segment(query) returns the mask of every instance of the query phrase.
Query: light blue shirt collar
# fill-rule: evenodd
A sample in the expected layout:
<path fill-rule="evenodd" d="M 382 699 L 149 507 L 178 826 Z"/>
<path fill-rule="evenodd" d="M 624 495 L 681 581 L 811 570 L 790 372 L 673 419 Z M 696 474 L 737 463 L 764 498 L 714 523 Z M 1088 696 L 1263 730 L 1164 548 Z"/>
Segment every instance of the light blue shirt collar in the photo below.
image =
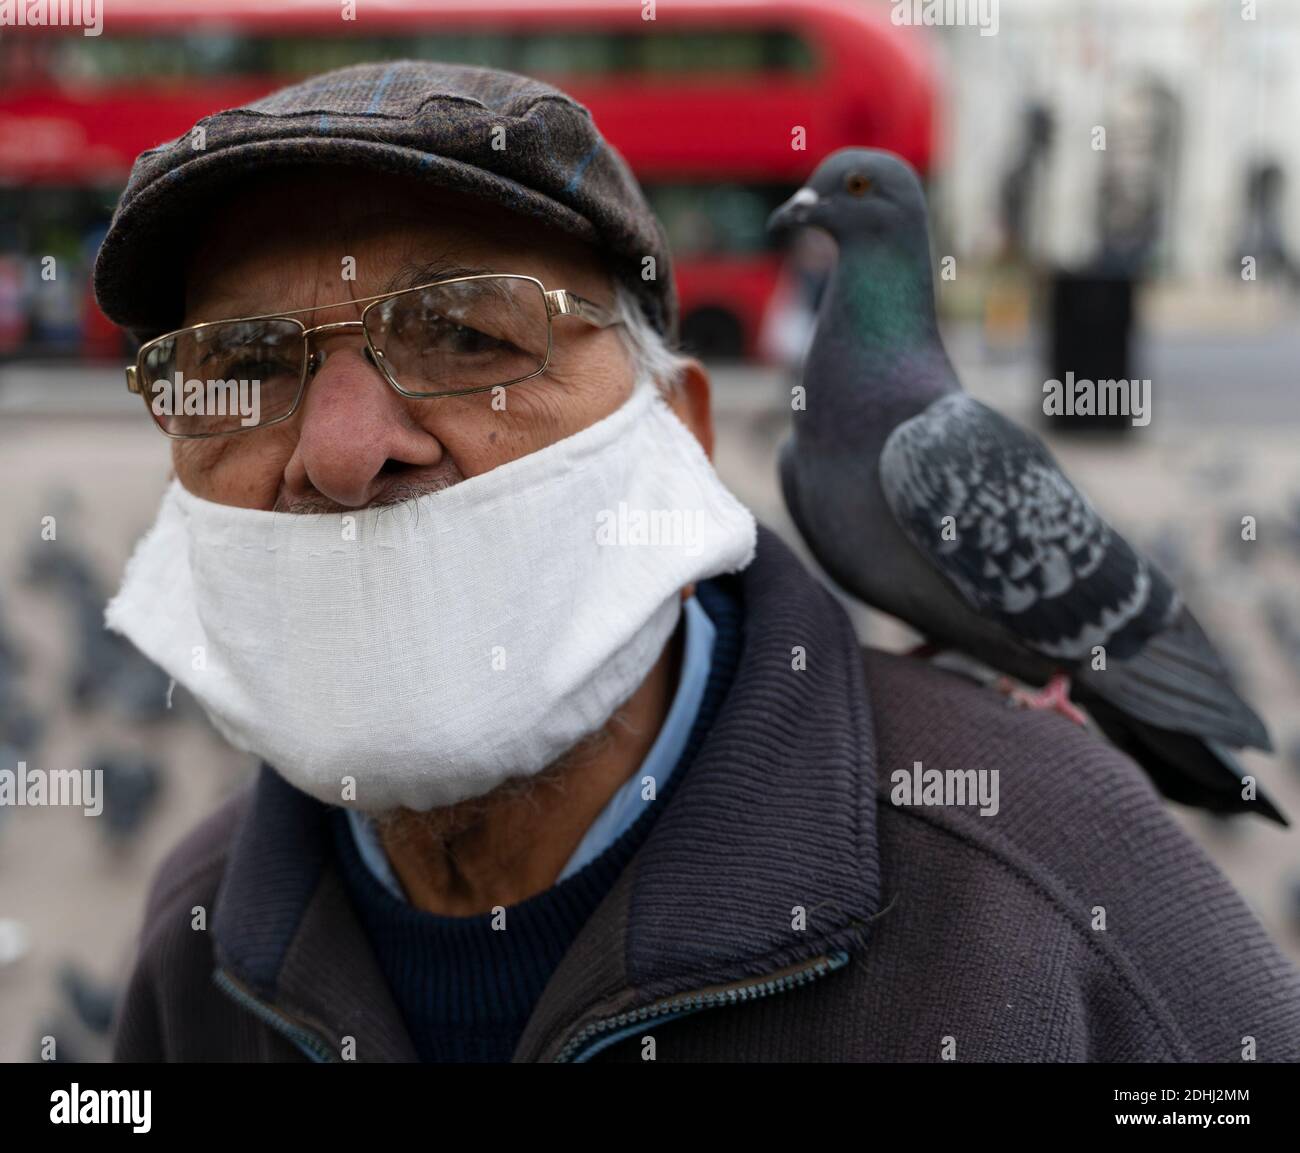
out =
<path fill-rule="evenodd" d="M 647 804 L 660 793 L 677 767 L 699 713 L 712 663 L 716 628 L 694 595 L 684 603 L 685 639 L 682 666 L 676 693 L 656 739 L 639 770 L 626 780 L 595 819 L 556 880 L 558 884 L 598 857 L 621 837 L 645 810 Z M 380 883 L 400 901 L 407 899 L 382 847 L 371 822 L 362 813 L 349 809 L 347 815 L 361 859 Z"/>

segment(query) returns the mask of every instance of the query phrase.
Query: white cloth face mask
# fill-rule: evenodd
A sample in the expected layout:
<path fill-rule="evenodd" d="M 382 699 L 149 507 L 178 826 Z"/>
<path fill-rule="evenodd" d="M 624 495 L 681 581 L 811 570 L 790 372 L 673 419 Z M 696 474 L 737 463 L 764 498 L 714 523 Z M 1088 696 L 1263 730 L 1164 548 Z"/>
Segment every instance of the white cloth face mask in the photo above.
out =
<path fill-rule="evenodd" d="M 647 380 L 615 412 L 565 439 L 446 488 L 402 503 L 343 514 L 289 514 L 229 507 L 196 497 L 174 481 L 164 496 L 157 521 L 137 546 L 105 621 L 196 696 L 220 733 L 235 747 L 262 757 L 294 786 L 323 801 L 373 812 L 400 806 L 423 811 L 483 794 L 510 778 L 537 773 L 607 722 L 645 680 L 678 622 L 684 585 L 748 566 L 757 546 L 753 515 L 724 487 L 699 443 Z"/>

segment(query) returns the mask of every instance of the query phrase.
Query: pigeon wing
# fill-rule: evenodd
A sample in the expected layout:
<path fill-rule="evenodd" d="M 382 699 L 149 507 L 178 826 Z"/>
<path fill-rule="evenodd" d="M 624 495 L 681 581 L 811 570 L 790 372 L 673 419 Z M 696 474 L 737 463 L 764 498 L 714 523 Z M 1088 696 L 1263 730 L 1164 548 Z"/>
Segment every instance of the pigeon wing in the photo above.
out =
<path fill-rule="evenodd" d="M 977 612 L 1001 623 L 1029 649 L 1067 664 L 1083 660 L 1100 644 L 1117 660 L 1132 655 L 1167 624 L 1177 607 L 1177 595 L 1166 579 L 1113 530 L 1065 476 L 1050 453 L 1036 438 L 962 392 L 942 398 L 891 432 L 880 455 L 880 478 L 888 505 L 905 534 Z"/>

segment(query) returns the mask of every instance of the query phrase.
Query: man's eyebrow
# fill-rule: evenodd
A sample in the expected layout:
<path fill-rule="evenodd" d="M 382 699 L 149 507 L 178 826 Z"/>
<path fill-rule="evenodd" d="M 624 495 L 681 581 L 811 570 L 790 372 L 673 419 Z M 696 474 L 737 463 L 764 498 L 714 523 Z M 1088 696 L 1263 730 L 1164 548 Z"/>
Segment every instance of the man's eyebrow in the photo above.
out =
<path fill-rule="evenodd" d="M 495 273 L 495 269 L 479 266 L 456 266 L 436 260 L 427 262 L 417 262 L 404 264 L 389 280 L 383 292 L 398 291 L 437 281 L 456 277 L 488 274 Z"/>

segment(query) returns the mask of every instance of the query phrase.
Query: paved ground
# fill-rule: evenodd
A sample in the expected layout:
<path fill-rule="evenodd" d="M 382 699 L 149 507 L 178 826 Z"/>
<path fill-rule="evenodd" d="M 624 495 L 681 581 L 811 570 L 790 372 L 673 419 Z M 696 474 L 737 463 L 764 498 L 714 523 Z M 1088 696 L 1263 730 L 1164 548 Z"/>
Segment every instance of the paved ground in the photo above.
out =
<path fill-rule="evenodd" d="M 160 807 L 127 850 L 112 850 L 96 823 L 59 808 L 0 812 L 0 956 L 7 938 L 4 920 L 21 922 L 29 944 L 24 957 L 0 968 L 0 1060 L 30 1059 L 39 1032 L 54 1031 L 65 1051 L 96 1058 L 103 1044 L 70 1024 L 55 975 L 66 960 L 101 982 L 120 981 L 130 961 L 148 877 L 169 845 L 249 774 L 250 763 L 228 751 L 192 712 L 144 729 L 106 711 L 76 713 L 64 690 L 73 665 L 67 604 L 49 589 L 19 579 L 40 548 L 40 517 L 57 515 L 59 542 L 89 553 L 107 588 L 116 582 L 131 544 L 152 519 L 168 468 L 166 447 L 113 375 L 61 378 L 10 369 L 0 380 L 0 622 L 28 659 L 21 688 L 46 721 L 45 737 L 33 757 L 40 767 L 81 767 L 95 748 L 150 755 L 167 766 Z M 1193 606 L 1240 672 L 1243 686 L 1265 714 L 1285 756 L 1249 760 L 1286 809 L 1300 817 L 1300 713 L 1294 705 L 1300 685 L 1300 406 L 1293 386 L 1285 392 L 1258 364 L 1262 385 L 1218 344 L 1216 354 L 1165 350 L 1206 371 L 1192 371 L 1184 392 L 1156 391 L 1157 416 L 1149 428 L 1111 439 L 1052 439 L 1066 468 L 1123 530 L 1154 551 L 1178 577 Z M 716 379 L 717 464 L 724 477 L 764 522 L 792 540 L 776 487 L 773 459 L 787 420 L 788 382 L 778 374 L 728 369 Z M 1259 822 L 1225 824 L 1177 813 L 1298 960 L 1300 949 L 1289 886 L 1300 880 L 1300 834 L 1285 835 Z M 958 333 L 952 343 L 971 391 L 1022 420 L 1034 420 L 1039 389 L 1027 365 L 989 362 L 971 333 Z M 893 648 L 907 642 L 906 631 L 851 605 L 862 636 Z M 1235 528 L 1246 514 L 1259 518 L 1260 540 L 1242 544 Z"/>

